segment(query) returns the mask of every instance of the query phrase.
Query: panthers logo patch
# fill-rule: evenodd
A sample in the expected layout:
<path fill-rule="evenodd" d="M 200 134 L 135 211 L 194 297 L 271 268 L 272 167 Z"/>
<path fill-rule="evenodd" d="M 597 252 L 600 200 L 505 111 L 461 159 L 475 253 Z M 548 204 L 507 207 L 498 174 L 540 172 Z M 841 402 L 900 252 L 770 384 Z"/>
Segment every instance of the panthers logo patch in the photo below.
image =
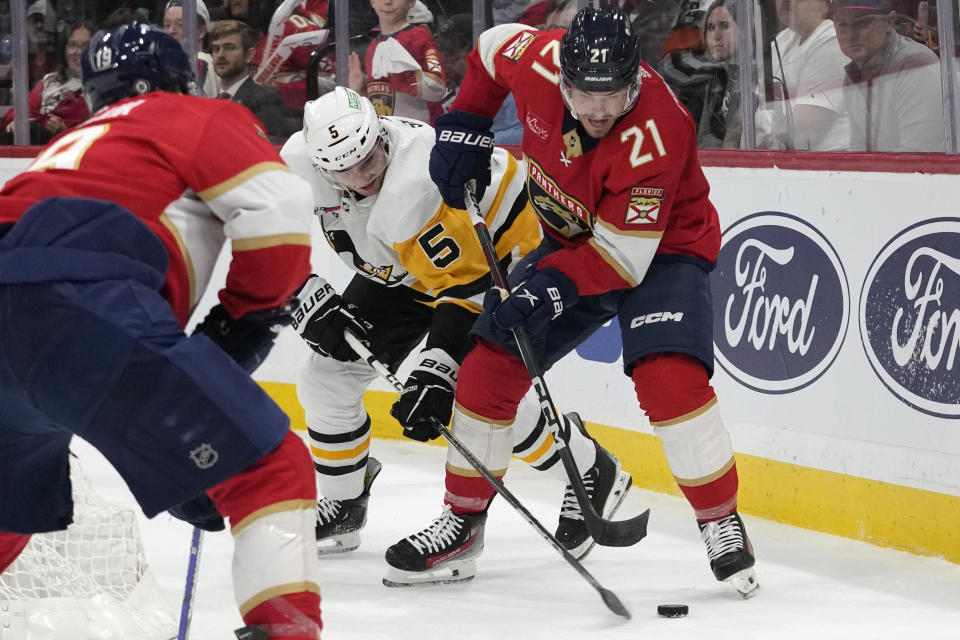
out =
<path fill-rule="evenodd" d="M 389 82 L 375 81 L 367 83 L 367 95 L 374 106 L 378 115 L 393 115 L 395 106 L 395 96 L 394 92 L 391 88 Z"/>

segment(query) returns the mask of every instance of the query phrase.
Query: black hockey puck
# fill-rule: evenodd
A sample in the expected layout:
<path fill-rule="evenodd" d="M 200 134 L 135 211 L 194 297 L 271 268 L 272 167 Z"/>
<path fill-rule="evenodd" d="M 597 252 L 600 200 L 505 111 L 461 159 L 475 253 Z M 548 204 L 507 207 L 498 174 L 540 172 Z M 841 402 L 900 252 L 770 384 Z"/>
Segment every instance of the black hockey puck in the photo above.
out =
<path fill-rule="evenodd" d="M 660 617 L 671 618 L 678 618 L 687 616 L 689 612 L 689 607 L 685 604 L 662 604 L 657 606 L 657 612 Z"/>

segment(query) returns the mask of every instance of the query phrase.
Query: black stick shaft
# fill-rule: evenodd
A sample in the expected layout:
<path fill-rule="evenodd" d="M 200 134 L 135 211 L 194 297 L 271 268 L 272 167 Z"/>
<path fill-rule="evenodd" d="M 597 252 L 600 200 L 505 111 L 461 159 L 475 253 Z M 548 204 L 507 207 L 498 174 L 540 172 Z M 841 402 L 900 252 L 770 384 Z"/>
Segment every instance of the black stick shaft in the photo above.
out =
<path fill-rule="evenodd" d="M 563 556 L 563 557 L 600 595 L 607 607 L 614 613 L 630 620 L 630 613 L 615 594 L 601 585 L 591 573 L 571 554 L 560 543 L 500 480 L 445 426 L 436 421 L 434 425 L 440 433 L 487 481 L 523 518 L 530 525 Z M 380 362 L 364 344 L 350 332 L 346 330 L 345 337 L 351 348 L 399 392 L 403 393 L 403 385 L 390 370 L 387 366 Z"/>

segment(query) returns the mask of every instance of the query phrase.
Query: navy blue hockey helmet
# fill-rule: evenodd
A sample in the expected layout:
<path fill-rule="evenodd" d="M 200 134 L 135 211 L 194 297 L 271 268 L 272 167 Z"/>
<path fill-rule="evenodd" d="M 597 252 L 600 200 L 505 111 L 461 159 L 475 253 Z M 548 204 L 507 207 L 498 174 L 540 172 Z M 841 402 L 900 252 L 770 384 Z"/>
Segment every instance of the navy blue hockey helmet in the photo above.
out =
<path fill-rule="evenodd" d="M 136 20 L 111 30 L 100 30 L 92 38 L 82 58 L 82 75 L 83 91 L 92 113 L 123 98 L 144 94 L 156 90 L 176 90 L 188 94 L 196 94 L 196 79 L 187 55 L 174 37 L 148 22 Z"/>
<path fill-rule="evenodd" d="M 564 82 L 583 91 L 592 92 L 610 92 L 626 87 L 639 86 L 640 45 L 638 36 L 634 34 L 628 19 L 620 9 L 597 9 L 586 7 L 577 13 L 561 42 L 560 53 L 560 64 Z"/>

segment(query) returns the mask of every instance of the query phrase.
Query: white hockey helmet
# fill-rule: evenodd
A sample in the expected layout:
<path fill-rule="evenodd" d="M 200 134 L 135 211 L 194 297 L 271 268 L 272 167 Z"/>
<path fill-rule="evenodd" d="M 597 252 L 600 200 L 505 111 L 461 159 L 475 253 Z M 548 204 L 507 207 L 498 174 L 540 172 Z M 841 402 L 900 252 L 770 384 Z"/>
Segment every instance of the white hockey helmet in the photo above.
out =
<path fill-rule="evenodd" d="M 374 106 L 368 99 L 345 87 L 337 86 L 334 90 L 304 105 L 304 121 L 303 132 L 308 150 L 314 165 L 324 176 L 330 178 L 332 172 L 342 172 L 354 166 L 369 156 L 382 139 L 386 143 L 385 134 Z"/>

